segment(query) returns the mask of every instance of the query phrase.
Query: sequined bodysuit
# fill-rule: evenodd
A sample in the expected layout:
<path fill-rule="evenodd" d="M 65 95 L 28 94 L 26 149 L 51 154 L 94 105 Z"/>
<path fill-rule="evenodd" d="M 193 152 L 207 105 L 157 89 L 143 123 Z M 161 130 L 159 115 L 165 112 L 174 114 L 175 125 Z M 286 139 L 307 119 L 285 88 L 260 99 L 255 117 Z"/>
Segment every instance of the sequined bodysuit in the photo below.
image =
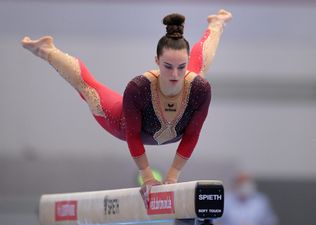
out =
<path fill-rule="evenodd" d="M 107 131 L 116 137 L 127 141 L 132 157 L 138 157 L 145 153 L 144 144 L 165 144 L 175 142 L 181 140 L 178 148 L 177 153 L 184 158 L 189 158 L 198 140 L 199 134 L 207 115 L 211 97 L 211 91 L 209 83 L 199 75 L 205 68 L 205 61 L 208 60 L 205 56 L 204 52 L 209 51 L 213 44 L 213 52 L 216 48 L 220 34 L 207 30 L 200 41 L 192 47 L 191 58 L 188 67 L 188 71 L 193 71 L 186 75 L 185 80 L 183 97 L 180 109 L 174 120 L 170 122 L 166 122 L 159 107 L 159 99 L 157 93 L 157 76 L 153 73 L 148 73 L 138 76 L 128 83 L 123 96 L 115 92 L 96 80 L 81 61 L 73 57 L 58 50 L 52 51 L 48 58 L 49 63 L 58 71 L 61 76 L 65 79 L 78 91 L 81 96 L 88 104 L 93 115 L 99 124 Z"/>
<path fill-rule="evenodd" d="M 153 74 L 148 73 L 145 75 L 139 76 L 135 78 L 128 84 L 123 96 L 123 110 L 126 123 L 126 137 L 132 156 L 135 157 L 141 156 L 145 151 L 143 144 L 162 144 L 175 142 L 182 139 L 176 152 L 184 158 L 189 158 L 196 144 L 204 121 L 207 115 L 211 97 L 211 91 L 209 83 L 204 79 L 194 73 L 188 73 L 185 78 L 184 89 L 180 109 L 175 118 L 171 121 L 167 122 L 163 115 L 163 109 L 161 109 L 159 99 L 157 87 L 157 77 Z"/>

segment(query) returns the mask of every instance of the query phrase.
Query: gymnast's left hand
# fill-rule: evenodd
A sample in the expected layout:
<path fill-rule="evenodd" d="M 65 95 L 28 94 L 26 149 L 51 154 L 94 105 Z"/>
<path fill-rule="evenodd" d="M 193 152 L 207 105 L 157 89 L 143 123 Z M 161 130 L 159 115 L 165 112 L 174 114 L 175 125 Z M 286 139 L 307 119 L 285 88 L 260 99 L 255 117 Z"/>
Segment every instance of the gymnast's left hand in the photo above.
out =
<path fill-rule="evenodd" d="M 152 186 L 161 185 L 162 183 L 154 178 L 151 168 L 149 167 L 147 163 L 146 162 L 147 166 L 145 169 L 141 169 L 140 172 L 143 182 L 143 184 L 140 189 L 140 193 L 142 198 L 144 202 L 145 207 L 148 208 L 149 200 L 149 196 L 151 189 Z"/>
<path fill-rule="evenodd" d="M 174 161 L 173 163 L 174 165 L 170 167 L 167 174 L 165 180 L 164 178 L 163 184 L 172 184 L 177 183 L 181 172 L 182 171 L 178 168 L 182 168 L 186 160 L 185 160 L 178 156 L 176 156 Z"/>
<path fill-rule="evenodd" d="M 163 184 L 172 184 L 177 183 L 177 180 L 175 179 L 170 178 L 166 178 L 163 182 Z"/>

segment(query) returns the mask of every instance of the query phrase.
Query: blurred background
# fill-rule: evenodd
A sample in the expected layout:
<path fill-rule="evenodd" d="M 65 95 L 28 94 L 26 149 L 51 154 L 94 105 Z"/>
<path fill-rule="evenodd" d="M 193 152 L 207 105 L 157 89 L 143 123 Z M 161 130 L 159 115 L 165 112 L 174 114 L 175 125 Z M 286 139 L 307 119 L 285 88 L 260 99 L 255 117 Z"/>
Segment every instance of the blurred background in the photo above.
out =
<path fill-rule="evenodd" d="M 21 47 L 20 40 L 26 35 L 35 39 L 48 34 L 54 36 L 56 46 L 83 61 L 98 80 L 122 94 L 129 80 L 147 70 L 156 68 L 154 60 L 157 41 L 165 32 L 160 20 L 168 13 L 177 12 L 186 15 L 185 37 L 192 45 L 200 38 L 207 25 L 206 18 L 223 7 L 233 13 L 233 21 L 226 26 L 215 59 L 207 76 L 212 86 L 212 100 L 208 117 L 203 128 L 199 142 L 192 157 L 182 172 L 181 181 L 204 179 L 221 179 L 229 191 L 231 179 L 238 170 L 248 171 L 254 176 L 259 190 L 267 195 L 281 225 L 292 225 L 296 224 L 315 225 L 316 177 L 316 32 L 314 28 L 316 19 L 316 2 L 312 0 L 269 0 L 265 1 L 231 0 L 160 1 L 148 0 L 121 1 L 47 0 L 0 0 L 0 64 L 1 68 L 0 95 L 0 225 L 38 224 L 36 214 L 38 201 L 41 194 L 50 193 L 87 191 L 133 187 L 137 186 L 137 170 L 125 143 L 109 135 L 95 122 L 86 105 L 75 91 L 44 61 L 35 57 Z M 151 165 L 165 174 L 174 156 L 177 144 L 160 147 L 147 147 L 147 152 Z"/>

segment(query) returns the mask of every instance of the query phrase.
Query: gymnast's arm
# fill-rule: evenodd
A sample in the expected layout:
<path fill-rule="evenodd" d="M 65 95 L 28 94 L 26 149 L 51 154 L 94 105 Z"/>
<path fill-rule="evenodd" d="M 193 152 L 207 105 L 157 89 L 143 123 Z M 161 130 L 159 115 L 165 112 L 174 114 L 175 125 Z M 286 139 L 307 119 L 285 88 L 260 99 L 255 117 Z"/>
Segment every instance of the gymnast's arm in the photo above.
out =
<path fill-rule="evenodd" d="M 215 15 L 211 15 L 207 17 L 208 25 L 207 29 L 204 33 L 202 37 L 192 48 L 190 55 L 190 59 L 188 67 L 188 70 L 196 73 L 203 77 L 206 75 L 209 68 L 214 58 L 223 30 L 225 24 L 232 19 L 232 14 L 229 12 L 222 9 Z"/>
<path fill-rule="evenodd" d="M 187 127 L 186 128 L 182 138 L 171 166 L 170 167 L 166 177 L 163 183 L 176 183 L 180 175 L 181 170 L 186 163 L 190 157 L 198 141 L 200 132 L 202 128 L 204 122 L 207 116 L 210 103 L 211 99 L 211 88 L 208 82 L 204 92 L 204 97 L 200 99 L 201 103 L 199 107 L 195 111 Z"/>
<path fill-rule="evenodd" d="M 126 139 L 130 153 L 134 160 L 138 168 L 139 169 L 145 185 L 157 185 L 161 183 L 155 179 L 152 173 L 146 154 L 143 142 L 142 141 L 141 135 L 142 119 L 142 115 L 141 111 L 142 105 L 141 97 L 137 86 L 132 80 L 127 86 L 124 93 L 123 98 L 123 111 L 126 123 Z"/>

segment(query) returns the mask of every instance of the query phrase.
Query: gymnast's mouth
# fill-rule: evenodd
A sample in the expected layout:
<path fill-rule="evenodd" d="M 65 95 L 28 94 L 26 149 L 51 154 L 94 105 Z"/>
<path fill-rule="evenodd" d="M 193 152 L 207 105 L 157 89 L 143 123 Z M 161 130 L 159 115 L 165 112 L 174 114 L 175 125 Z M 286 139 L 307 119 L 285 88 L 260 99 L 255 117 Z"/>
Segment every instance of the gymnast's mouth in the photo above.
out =
<path fill-rule="evenodd" d="M 177 83 L 179 81 L 177 80 L 168 80 L 172 83 Z"/>

